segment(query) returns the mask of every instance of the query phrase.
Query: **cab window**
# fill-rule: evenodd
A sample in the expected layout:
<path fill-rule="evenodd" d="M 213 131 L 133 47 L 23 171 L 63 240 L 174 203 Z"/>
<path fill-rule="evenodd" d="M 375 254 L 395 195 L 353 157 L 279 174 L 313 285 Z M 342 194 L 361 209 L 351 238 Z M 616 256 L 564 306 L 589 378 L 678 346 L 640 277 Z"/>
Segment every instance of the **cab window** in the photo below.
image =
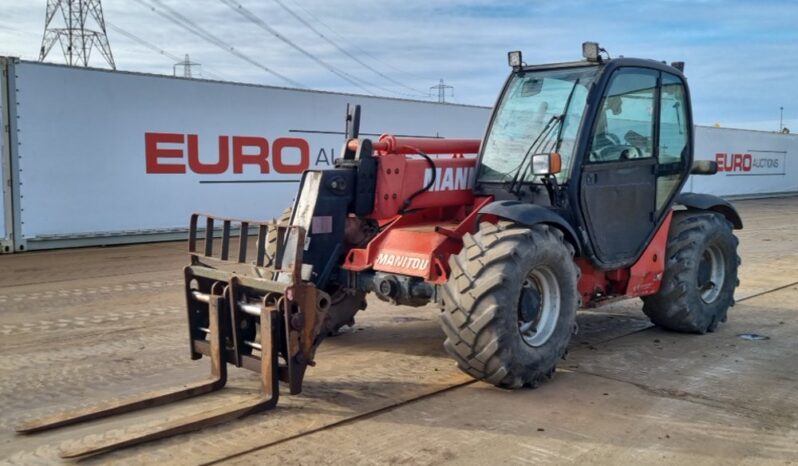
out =
<path fill-rule="evenodd" d="M 685 93 L 681 79 L 668 73 L 662 73 L 662 86 L 660 112 L 659 165 L 665 164 L 680 163 L 685 157 L 688 139 Z"/>
<path fill-rule="evenodd" d="M 687 157 L 689 134 L 686 97 L 683 82 L 679 77 L 668 73 L 662 73 L 662 83 L 660 101 L 660 127 L 658 149 L 658 158 L 656 206 L 657 212 L 663 208 L 670 197 L 678 187 L 682 177 L 683 164 Z"/>
<path fill-rule="evenodd" d="M 589 156 L 589 162 L 608 162 L 647 158 L 654 156 L 654 114 L 658 75 L 658 71 L 633 68 L 622 68 L 614 74 L 603 98 L 594 131 Z"/>

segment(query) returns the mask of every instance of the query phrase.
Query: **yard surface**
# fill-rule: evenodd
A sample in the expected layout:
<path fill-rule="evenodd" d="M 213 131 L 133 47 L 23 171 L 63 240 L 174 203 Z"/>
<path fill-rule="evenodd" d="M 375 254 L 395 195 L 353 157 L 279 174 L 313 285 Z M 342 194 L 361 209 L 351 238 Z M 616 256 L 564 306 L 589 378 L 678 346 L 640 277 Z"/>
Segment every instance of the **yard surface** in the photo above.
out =
<path fill-rule="evenodd" d="M 283 396 L 274 410 L 212 428 L 90 458 L 84 463 L 163 464 L 200 464 L 222 462 L 245 464 L 552 464 L 575 463 L 631 464 L 798 464 L 798 197 L 735 202 L 746 226 L 739 234 L 742 265 L 736 305 L 717 332 L 701 336 L 670 333 L 653 326 L 642 313 L 640 300 L 629 300 L 578 313 L 580 330 L 553 380 L 535 390 L 504 391 L 471 379 L 457 370 L 444 351 L 435 308 L 393 307 L 372 298 L 353 329 L 324 342 L 316 356 L 317 366 L 308 370 L 302 395 Z M 22 419 L 147 390 L 198 380 L 208 375 L 207 360 L 191 361 L 188 356 L 181 271 L 187 260 L 185 242 L 25 253 L 0 257 L 0 462 L 23 464 L 59 464 L 58 449 L 88 435 L 102 435 L 137 424 L 204 411 L 255 396 L 258 382 L 256 373 L 231 368 L 229 387 L 218 393 L 109 420 L 27 436 L 14 434 L 13 426 Z M 737 336 L 750 332 L 770 339 L 750 341 Z"/>

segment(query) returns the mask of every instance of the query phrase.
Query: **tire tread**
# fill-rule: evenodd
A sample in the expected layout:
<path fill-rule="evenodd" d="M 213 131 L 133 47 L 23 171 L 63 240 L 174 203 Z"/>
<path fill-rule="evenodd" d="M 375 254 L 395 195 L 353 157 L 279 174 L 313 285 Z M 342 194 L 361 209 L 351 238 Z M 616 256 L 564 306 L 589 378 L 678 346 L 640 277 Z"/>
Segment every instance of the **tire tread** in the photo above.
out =
<path fill-rule="evenodd" d="M 501 331 L 501 317 L 502 298 L 506 298 L 507 284 L 517 279 L 519 260 L 522 254 L 537 254 L 538 248 L 561 248 L 569 258 L 574 256 L 574 249 L 558 229 L 545 225 L 536 225 L 530 228 L 509 222 L 501 221 L 495 224 L 483 223 L 476 234 L 465 234 L 463 250 L 450 259 L 450 278 L 442 288 L 442 302 L 441 325 L 446 337 L 444 348 L 455 360 L 459 368 L 474 377 L 504 388 L 516 388 L 524 385 L 535 386 L 545 379 L 551 378 L 555 368 L 555 363 L 532 371 L 521 371 L 507 347 L 507 335 Z M 564 355 L 568 345 L 566 341 L 557 345 L 557 360 Z M 574 285 L 578 274 L 576 266 L 571 259 L 569 272 L 572 276 Z M 576 293 L 576 290 L 563 289 L 562 293 Z"/>

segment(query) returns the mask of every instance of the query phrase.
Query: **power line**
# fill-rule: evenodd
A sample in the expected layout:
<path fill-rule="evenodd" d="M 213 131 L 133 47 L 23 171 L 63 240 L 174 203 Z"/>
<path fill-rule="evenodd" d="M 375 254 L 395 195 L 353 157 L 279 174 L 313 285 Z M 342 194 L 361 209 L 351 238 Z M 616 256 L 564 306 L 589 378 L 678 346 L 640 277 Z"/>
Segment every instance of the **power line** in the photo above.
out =
<path fill-rule="evenodd" d="M 116 25 L 106 21 L 106 25 L 117 32 L 158 54 L 168 58 L 175 62 L 183 60 L 178 56 L 160 48 L 157 46 L 134 34 L 127 31 Z M 203 74 L 218 80 L 225 80 L 225 78 L 205 68 Z"/>
<path fill-rule="evenodd" d="M 290 8 L 281 0 L 272 0 L 276 3 L 284 10 L 301 23 L 325 41 L 350 58 L 365 68 L 371 71 L 381 77 L 395 84 L 418 94 L 424 94 L 424 93 L 405 84 L 381 72 L 351 53 L 320 31 L 309 22 L 303 18 Z"/>
<path fill-rule="evenodd" d="M 216 36 L 178 12 L 164 4 L 161 0 L 149 0 L 164 9 L 167 13 L 162 12 L 150 6 L 150 9 L 165 18 L 209 42 L 239 58 L 296 87 L 303 88 L 308 87 L 286 76 L 275 71 L 269 67 L 237 50 L 235 47 Z M 143 0 L 136 0 L 141 4 Z"/>
<path fill-rule="evenodd" d="M 115 31 L 121 34 L 147 48 L 159 54 L 169 58 L 174 61 L 178 61 L 182 59 L 176 55 L 172 54 L 137 36 L 107 21 L 106 20 L 106 25 Z"/>
<path fill-rule="evenodd" d="M 161 11 L 151 5 L 146 3 L 142 0 L 135 0 L 140 4 L 175 24 L 208 42 L 243 60 L 296 87 L 305 88 L 307 87 L 277 72 L 239 51 L 232 46 L 190 20 L 173 9 L 165 5 L 159 0 L 150 0 L 169 13 L 168 14 Z"/>
<path fill-rule="evenodd" d="M 355 77 L 327 63 L 298 45 L 278 32 L 249 10 L 235 0 L 219 0 L 223 3 L 247 19 L 260 27 L 326 69 L 369 94 L 374 96 L 374 93 L 361 85 L 361 82 L 370 85 L 369 83 L 361 79 Z"/>
<path fill-rule="evenodd" d="M 326 23 L 301 4 L 301 2 L 293 1 L 294 5 L 304 11 L 309 16 L 319 24 L 320 24 L 344 41 L 349 42 L 349 46 L 359 52 L 395 71 L 416 79 L 427 81 L 429 78 L 412 73 L 394 66 L 384 61 L 372 54 L 352 43 L 335 29 Z"/>

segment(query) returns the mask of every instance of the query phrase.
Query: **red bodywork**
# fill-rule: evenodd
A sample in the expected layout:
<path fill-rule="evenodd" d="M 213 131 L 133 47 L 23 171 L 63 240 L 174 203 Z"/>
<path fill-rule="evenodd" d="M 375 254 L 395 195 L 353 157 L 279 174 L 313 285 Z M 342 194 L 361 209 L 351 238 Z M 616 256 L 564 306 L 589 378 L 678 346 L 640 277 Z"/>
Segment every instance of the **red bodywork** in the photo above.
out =
<path fill-rule="evenodd" d="M 350 248 L 342 268 L 355 272 L 371 269 L 384 272 L 419 277 L 433 284 L 445 284 L 449 274 L 448 262 L 450 255 L 458 253 L 462 248 L 462 236 L 477 230 L 477 216 L 480 209 L 494 199 L 490 196 L 476 196 L 473 191 L 476 172 L 476 157 L 480 144 L 479 140 L 403 138 L 384 135 L 373 145 L 378 163 L 378 171 L 374 211 L 369 217 L 379 223 L 380 230 L 364 248 Z M 586 258 L 577 258 L 576 262 L 582 273 L 578 288 L 584 306 L 614 297 L 651 295 L 658 291 L 664 269 L 665 249 L 672 214 L 670 212 L 651 242 L 636 263 L 629 268 L 609 271 L 597 270 Z M 432 171 L 429 161 L 418 153 L 425 153 L 434 161 L 436 172 L 434 183 L 427 191 L 422 191 L 431 181 Z M 349 149 L 357 150 L 357 140 L 349 141 Z M 488 216 L 483 221 L 496 217 Z"/>

